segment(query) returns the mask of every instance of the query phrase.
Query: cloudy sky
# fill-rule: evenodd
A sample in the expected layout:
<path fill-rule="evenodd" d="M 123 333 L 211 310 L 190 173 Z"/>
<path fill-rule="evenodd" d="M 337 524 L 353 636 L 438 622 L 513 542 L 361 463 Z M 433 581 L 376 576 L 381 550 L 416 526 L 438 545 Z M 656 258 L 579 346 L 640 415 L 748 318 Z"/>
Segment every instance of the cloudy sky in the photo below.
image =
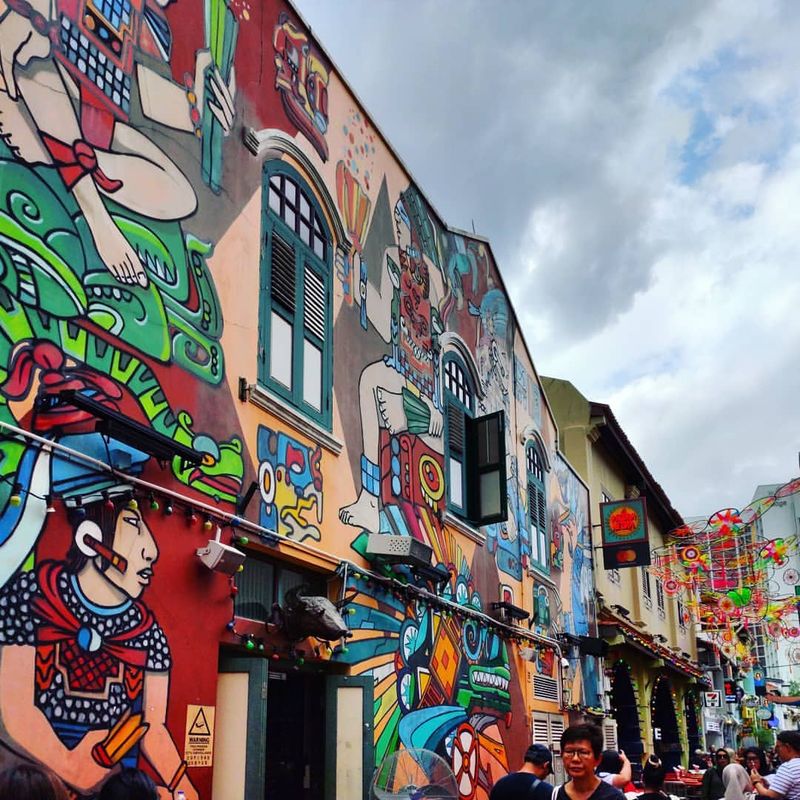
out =
<path fill-rule="evenodd" d="M 436 208 L 451 226 L 474 230 L 490 239 L 540 373 L 570 379 L 589 399 L 610 403 L 632 441 L 679 511 L 690 516 L 748 504 L 758 484 L 783 482 L 798 475 L 800 366 L 800 5 L 793 2 L 571 2 L 438 0 L 429 2 L 297 0 L 297 7 Z"/>

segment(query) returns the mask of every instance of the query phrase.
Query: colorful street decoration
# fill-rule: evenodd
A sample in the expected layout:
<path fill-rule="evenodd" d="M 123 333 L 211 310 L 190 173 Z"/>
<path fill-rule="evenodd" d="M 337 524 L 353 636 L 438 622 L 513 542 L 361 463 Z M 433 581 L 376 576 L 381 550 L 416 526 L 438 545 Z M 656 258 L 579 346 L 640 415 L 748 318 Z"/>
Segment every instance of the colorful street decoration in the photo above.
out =
<path fill-rule="evenodd" d="M 733 508 L 720 509 L 706 520 L 684 525 L 668 533 L 668 544 L 653 550 L 653 564 L 649 569 L 662 583 L 667 594 L 683 599 L 687 612 L 714 640 L 726 656 L 738 658 L 745 667 L 752 659 L 748 649 L 737 636 L 737 630 L 762 622 L 765 633 L 774 638 L 791 638 L 798 625 L 790 624 L 788 618 L 797 613 L 797 599 L 793 592 L 797 570 L 783 569 L 791 557 L 800 552 L 800 538 L 796 536 L 768 539 L 757 537 L 755 522 L 779 500 L 800 491 L 800 477 L 781 486 L 773 495 L 757 499 L 740 511 Z"/>

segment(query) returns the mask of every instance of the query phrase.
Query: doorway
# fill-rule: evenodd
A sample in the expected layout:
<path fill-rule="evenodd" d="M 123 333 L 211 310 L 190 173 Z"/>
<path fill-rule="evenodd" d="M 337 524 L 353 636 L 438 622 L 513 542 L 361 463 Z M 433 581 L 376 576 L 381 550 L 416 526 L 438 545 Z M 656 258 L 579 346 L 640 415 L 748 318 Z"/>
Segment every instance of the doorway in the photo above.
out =
<path fill-rule="evenodd" d="M 630 668 L 625 662 L 619 661 L 614 665 L 611 680 L 612 691 L 611 696 L 611 704 L 614 711 L 614 717 L 617 723 L 617 736 L 618 748 L 624 751 L 631 761 L 633 772 L 633 780 L 639 781 L 641 773 L 641 766 L 644 748 L 641 736 L 639 720 L 639 712 L 636 694 L 630 673 Z"/>
<path fill-rule="evenodd" d="M 265 780 L 264 800 L 283 800 L 288 797 L 298 800 L 323 800 L 325 788 L 324 762 L 325 756 L 325 733 L 326 717 L 324 676 L 289 669 L 285 671 L 270 671 L 267 692 L 268 709 L 266 727 Z"/>
<path fill-rule="evenodd" d="M 668 770 L 673 769 L 681 764 L 683 752 L 681 746 L 677 718 L 673 700 L 671 682 L 664 674 L 656 679 L 651 703 L 654 740 L 653 745 L 654 751 Z"/>

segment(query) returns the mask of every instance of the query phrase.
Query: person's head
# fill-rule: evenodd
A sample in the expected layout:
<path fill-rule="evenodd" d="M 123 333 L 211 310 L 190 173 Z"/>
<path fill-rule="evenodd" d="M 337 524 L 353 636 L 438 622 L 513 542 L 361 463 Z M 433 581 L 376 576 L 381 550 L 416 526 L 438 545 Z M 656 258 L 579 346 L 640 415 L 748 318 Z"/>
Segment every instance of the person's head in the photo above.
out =
<path fill-rule="evenodd" d="M 744 757 L 744 766 L 749 771 L 755 770 L 761 774 L 764 774 L 769 771 L 769 767 L 767 761 L 764 751 L 760 748 L 756 747 L 750 747 L 745 750 Z"/>
<path fill-rule="evenodd" d="M 527 750 L 524 757 L 525 764 L 531 764 L 531 771 L 541 780 L 545 780 L 552 771 L 552 756 L 551 752 L 545 745 L 539 744 L 533 744 Z"/>
<path fill-rule="evenodd" d="M 125 768 L 109 777 L 103 785 L 98 795 L 98 800 L 158 800 L 158 793 L 155 783 L 146 773 L 134 768 Z"/>
<path fill-rule="evenodd" d="M 794 758 L 800 757 L 800 731 L 796 730 L 788 730 L 786 731 L 781 731 L 777 736 L 775 748 L 776 753 L 782 762 L 788 761 Z"/>
<path fill-rule="evenodd" d="M 53 772 L 46 768 L 35 764 L 18 764 L 0 772 L 0 800 L 68 800 L 67 790 L 62 782 Z"/>
<path fill-rule="evenodd" d="M 726 765 L 722 772 L 722 780 L 726 790 L 726 797 L 744 797 L 746 792 L 752 792 L 752 785 L 746 771 L 742 765 L 736 762 Z M 729 785 L 734 784 L 733 790 L 729 791 Z"/>
<path fill-rule="evenodd" d="M 650 756 L 643 768 L 642 773 L 642 783 L 645 789 L 650 791 L 657 792 L 662 791 L 665 779 L 666 769 L 660 760 L 654 756 Z"/>
<path fill-rule="evenodd" d="M 594 773 L 599 762 L 603 745 L 603 735 L 601 729 L 595 725 L 589 724 L 576 724 L 568 727 L 562 734 L 560 742 L 564 767 L 568 775 L 573 779 L 582 778 Z"/>
<path fill-rule="evenodd" d="M 728 748 L 720 748 L 715 751 L 715 766 L 719 773 L 721 774 L 724 768 L 735 761 L 735 754 Z"/>
<path fill-rule="evenodd" d="M 623 767 L 623 763 L 618 751 L 609 749 L 602 752 L 597 769 L 598 773 L 603 773 L 618 774 Z"/>
<path fill-rule="evenodd" d="M 118 495 L 107 499 L 81 506 L 82 516 L 72 513 L 75 521 L 74 540 L 67 557 L 69 570 L 78 573 L 91 561 L 98 573 L 128 597 L 137 599 L 149 584 L 152 578 L 154 565 L 159 554 L 155 539 L 139 508 L 133 508 L 129 496 Z M 116 565 L 107 557 L 110 552 L 126 561 L 125 565 Z M 92 542 L 99 542 L 102 547 L 100 555 L 94 554 Z"/>

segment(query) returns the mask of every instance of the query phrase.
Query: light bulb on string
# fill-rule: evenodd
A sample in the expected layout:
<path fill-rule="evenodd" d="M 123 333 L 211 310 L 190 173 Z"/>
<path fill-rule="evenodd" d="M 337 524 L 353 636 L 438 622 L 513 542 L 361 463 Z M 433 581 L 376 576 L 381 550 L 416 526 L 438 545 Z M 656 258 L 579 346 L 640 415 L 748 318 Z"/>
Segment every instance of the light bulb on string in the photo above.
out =
<path fill-rule="evenodd" d="M 20 506 L 22 502 L 22 485 L 19 483 L 15 483 L 13 486 L 12 493 L 9 499 L 9 504 L 16 507 Z"/>

